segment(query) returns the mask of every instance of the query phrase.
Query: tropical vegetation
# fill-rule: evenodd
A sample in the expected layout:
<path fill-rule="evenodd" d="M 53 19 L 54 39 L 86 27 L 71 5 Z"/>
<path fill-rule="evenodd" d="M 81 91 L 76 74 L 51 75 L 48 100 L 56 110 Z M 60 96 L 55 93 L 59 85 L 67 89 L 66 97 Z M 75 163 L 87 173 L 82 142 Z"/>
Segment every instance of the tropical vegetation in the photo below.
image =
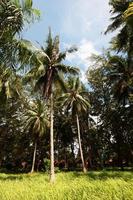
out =
<path fill-rule="evenodd" d="M 101 54 L 91 56 L 91 64 L 85 74 L 87 82 L 83 83 L 81 80 L 80 66 L 71 66 L 67 64 L 67 55 L 76 52 L 77 48 L 71 47 L 63 51 L 60 44 L 60 40 L 59 36 L 53 36 L 51 27 L 49 30 L 45 45 L 35 45 L 30 41 L 22 37 L 22 32 L 25 27 L 39 19 L 40 15 L 40 10 L 33 8 L 33 0 L 1 0 L 0 7 L 0 119 L 0 192 L 0 200 L 11 199 L 108 199 L 132 199 L 132 176 L 131 172 L 133 165 L 133 3 L 129 0 L 109 0 L 111 11 L 111 23 L 107 28 L 105 35 L 117 30 L 115 36 L 111 39 L 109 49 L 104 49 Z M 17 175 L 10 175 L 6 173 L 20 173 Z M 48 183 L 48 174 L 50 177 L 50 183 Z M 130 172 L 122 172 L 124 170 Z"/>

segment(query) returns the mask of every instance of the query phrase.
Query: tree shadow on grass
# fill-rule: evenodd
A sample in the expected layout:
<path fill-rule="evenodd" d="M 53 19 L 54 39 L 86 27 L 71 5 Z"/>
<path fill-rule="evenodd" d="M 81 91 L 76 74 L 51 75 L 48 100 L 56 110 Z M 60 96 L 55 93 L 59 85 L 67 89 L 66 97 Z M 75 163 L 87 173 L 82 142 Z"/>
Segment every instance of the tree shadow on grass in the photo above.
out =
<path fill-rule="evenodd" d="M 3 174 L 3 176 L 1 173 L 0 180 L 1 181 L 6 181 L 10 180 L 11 181 L 18 180 L 22 180 L 23 179 L 22 175 L 7 175 Z"/>
<path fill-rule="evenodd" d="M 21 180 L 19 181 L 23 180 L 27 180 L 38 179 L 42 174 L 45 175 L 47 174 L 41 173 L 36 173 L 30 174 L 32 173 L 22 174 L 13 174 L 9 173 L 11 174 L 7 173 L 0 173 L 0 181 L 9 181 L 7 180 L 12 181 Z M 49 177 L 47 176 L 45 176 L 43 177 L 44 181 L 49 182 Z"/>
<path fill-rule="evenodd" d="M 73 172 L 73 176 L 76 178 L 79 177 L 83 177 L 94 180 L 103 180 L 103 181 L 111 178 L 112 179 L 124 179 L 122 180 L 127 181 L 133 179 L 133 173 L 131 172 L 126 172 L 118 171 L 120 172 L 116 171 L 117 172 L 113 171 L 109 171 L 111 172 L 106 171 L 102 170 L 104 171 L 100 171 L 94 172 L 96 171 L 87 172 L 86 174 L 79 172 L 81 173 L 77 172 Z"/>

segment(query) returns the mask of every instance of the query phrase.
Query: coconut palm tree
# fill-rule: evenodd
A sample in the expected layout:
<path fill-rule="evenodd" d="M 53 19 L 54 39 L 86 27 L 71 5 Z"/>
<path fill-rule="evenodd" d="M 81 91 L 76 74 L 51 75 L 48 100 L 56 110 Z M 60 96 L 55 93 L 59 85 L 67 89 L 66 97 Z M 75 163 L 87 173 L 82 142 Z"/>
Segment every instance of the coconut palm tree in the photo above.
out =
<path fill-rule="evenodd" d="M 31 105 L 29 107 L 28 105 L 24 114 L 25 129 L 27 129 L 32 132 L 34 140 L 34 151 L 33 155 L 32 166 L 31 173 L 33 173 L 34 172 L 36 156 L 37 146 L 38 141 L 39 137 L 40 137 L 45 133 L 48 126 L 49 121 L 48 120 L 46 107 L 42 101 L 40 100 L 34 100 L 28 103 Z"/>
<path fill-rule="evenodd" d="M 90 106 L 89 102 L 83 96 L 83 88 L 81 83 L 79 79 L 79 77 L 75 78 L 70 78 L 68 82 L 68 87 L 67 92 L 62 95 L 59 99 L 59 103 L 60 101 L 63 107 L 64 105 L 65 110 L 69 111 L 67 112 L 71 111 L 73 118 L 76 117 L 77 128 L 78 136 L 78 140 L 80 153 L 82 164 L 83 172 L 86 172 L 85 162 L 84 159 L 82 147 L 81 142 L 80 125 L 79 121 L 79 117 L 82 112 L 86 112 L 87 110 Z"/>
<path fill-rule="evenodd" d="M 50 156 L 51 160 L 50 177 L 50 182 L 54 182 L 55 178 L 54 167 L 54 137 L 53 133 L 54 115 L 54 91 L 57 86 L 59 86 L 64 89 L 66 88 L 64 86 L 63 75 L 69 73 L 76 74 L 80 71 L 76 68 L 68 66 L 62 63 L 62 62 L 65 58 L 67 54 L 67 52 L 71 52 L 76 49 L 72 48 L 64 52 L 60 52 L 60 48 L 59 50 L 60 45 L 59 41 L 59 37 L 57 36 L 53 39 L 51 34 L 51 30 L 49 30 L 49 33 L 48 38 L 46 42 L 46 47 L 41 46 L 41 48 L 34 47 L 31 43 L 27 42 L 27 41 L 23 43 L 22 54 L 23 55 L 28 55 L 28 57 L 27 61 L 31 61 L 28 63 L 32 66 L 35 66 L 28 72 L 26 77 L 30 80 L 35 79 L 33 80 L 37 79 L 36 86 L 36 88 L 40 88 L 43 94 L 43 96 L 46 101 L 50 100 L 50 130 Z"/>
<path fill-rule="evenodd" d="M 118 51 L 118 52 L 122 50 L 127 46 L 128 34 L 127 24 L 125 22 L 123 16 L 124 13 L 127 9 L 129 5 L 129 2 L 131 1 L 125 1 L 127 0 L 122 1 L 116 0 L 110 0 L 109 5 L 110 3 L 111 9 L 110 11 L 113 16 L 110 19 L 112 22 L 108 27 L 106 31 L 105 30 L 105 34 L 110 33 L 108 32 L 113 32 L 117 29 L 120 29 L 119 33 L 117 35 L 112 41 L 114 45 Z"/>
<path fill-rule="evenodd" d="M 65 60 L 66 54 L 66 52 L 62 53 L 60 53 L 59 48 L 59 38 L 57 35 L 53 41 L 51 34 L 51 32 L 50 30 L 47 42 L 47 45 L 45 49 L 42 46 L 42 53 L 44 54 L 42 58 L 43 58 L 42 62 L 45 69 L 44 75 L 40 77 L 37 83 L 37 85 L 41 85 L 43 90 L 43 96 L 47 99 L 49 99 L 50 96 L 50 106 L 51 104 L 50 113 L 51 118 L 50 135 L 50 142 L 51 148 L 50 152 L 51 156 L 51 163 L 50 178 L 51 182 L 54 182 L 55 177 L 54 172 L 54 137 L 53 133 L 54 115 L 54 97 L 53 95 L 54 89 L 56 86 L 56 84 L 59 84 L 62 88 L 64 84 L 63 82 L 62 75 L 64 73 L 78 73 L 78 69 L 77 68 L 73 68 L 69 66 L 65 65 L 61 63 L 64 58 Z"/>
<path fill-rule="evenodd" d="M 26 22 L 30 23 L 34 18 L 39 16 L 39 11 L 35 9 L 33 9 L 32 0 L 1 0 L 0 7 L 0 53 L 1 61 L 5 63 L 4 64 L 11 67 L 13 66 L 16 59 L 16 52 L 18 49 L 18 45 L 19 41 L 18 37 L 20 34 L 25 25 Z M 18 66 L 18 62 L 16 62 L 17 64 Z"/>
<path fill-rule="evenodd" d="M 116 31 L 114 30 L 119 29 L 119 34 L 118 32 L 117 36 L 112 39 L 113 49 L 117 51 L 117 52 L 124 51 L 128 56 L 128 67 L 131 68 L 132 68 L 133 47 L 133 31 L 126 20 L 125 21 L 124 15 L 129 12 L 130 14 L 129 9 L 130 4 L 132 9 L 131 1 L 129 0 L 128 1 L 126 0 L 121 1 L 117 0 L 110 0 L 110 4 L 112 7 L 111 12 L 113 16 L 114 17 L 111 17 L 112 22 L 108 27 L 105 33 L 106 35 L 106 33 Z"/>

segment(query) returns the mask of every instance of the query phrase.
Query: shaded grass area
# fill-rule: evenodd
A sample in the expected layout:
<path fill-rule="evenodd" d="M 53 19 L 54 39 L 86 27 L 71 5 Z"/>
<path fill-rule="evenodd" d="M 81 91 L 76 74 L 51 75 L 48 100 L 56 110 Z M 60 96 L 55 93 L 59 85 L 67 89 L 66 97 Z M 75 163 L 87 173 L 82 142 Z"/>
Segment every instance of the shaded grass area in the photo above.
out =
<path fill-rule="evenodd" d="M 56 177 L 56 181 L 53 185 L 49 183 L 49 175 L 41 173 L 29 174 L 21 174 L 17 175 L 11 174 L 0 174 L 0 200 L 83 200 L 81 199 L 88 200 L 133 200 L 133 172 L 104 171 L 99 172 L 89 172 L 86 174 L 79 172 L 57 173 Z"/>

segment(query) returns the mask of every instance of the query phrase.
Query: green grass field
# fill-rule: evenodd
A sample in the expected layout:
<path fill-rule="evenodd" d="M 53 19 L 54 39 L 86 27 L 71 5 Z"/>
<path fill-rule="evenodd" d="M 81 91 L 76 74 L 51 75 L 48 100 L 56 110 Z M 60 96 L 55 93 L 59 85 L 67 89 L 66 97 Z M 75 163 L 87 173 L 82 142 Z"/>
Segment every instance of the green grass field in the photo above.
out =
<path fill-rule="evenodd" d="M 60 173 L 56 174 L 56 181 L 53 185 L 49 183 L 49 175 L 41 173 L 29 174 L 21 174 L 17 175 L 11 174 L 6 174 L 0 173 L 0 200 L 133 200 L 133 172 L 114 172 L 112 171 L 108 172 L 104 171 L 102 172 L 90 172 L 86 174 L 75 172 L 64 173 Z"/>

